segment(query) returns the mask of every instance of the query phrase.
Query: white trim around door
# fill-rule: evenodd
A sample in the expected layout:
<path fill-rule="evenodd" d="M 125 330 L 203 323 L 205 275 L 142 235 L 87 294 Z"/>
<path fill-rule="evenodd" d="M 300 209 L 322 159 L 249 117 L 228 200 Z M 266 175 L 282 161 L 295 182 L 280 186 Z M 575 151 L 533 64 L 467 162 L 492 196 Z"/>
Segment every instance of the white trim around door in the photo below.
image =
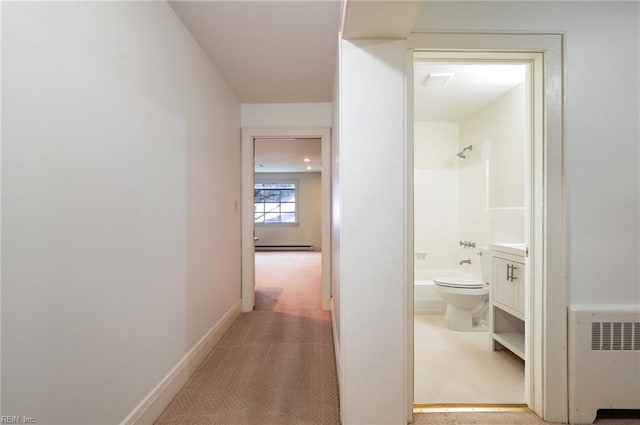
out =
<path fill-rule="evenodd" d="M 241 139 L 241 216 L 242 224 L 241 228 L 242 236 L 242 287 L 241 291 L 242 303 L 242 311 L 247 312 L 254 310 L 255 301 L 254 217 L 253 209 L 254 199 L 254 139 L 259 138 L 321 138 L 322 161 L 321 188 L 321 220 L 322 292 L 321 297 L 323 310 L 330 311 L 331 288 L 330 284 L 331 268 L 331 229 L 330 224 L 331 202 L 331 181 L 330 128 L 243 128 Z"/>
<path fill-rule="evenodd" d="M 437 56 L 453 58 L 475 56 L 499 59 L 506 54 L 517 60 L 530 61 L 534 88 L 532 101 L 534 110 L 532 115 L 534 132 L 531 142 L 531 183 L 530 227 L 527 231 L 530 255 L 529 268 L 529 296 L 527 336 L 527 369 L 526 398 L 528 406 L 546 421 L 566 423 L 568 419 L 567 358 L 567 328 L 566 231 L 563 161 L 564 141 L 563 76 L 563 34 L 557 34 L 420 32 L 411 34 L 408 40 L 408 56 L 413 57 L 414 52 L 429 52 Z M 412 364 L 412 328 L 408 325 L 406 347 L 408 363 Z M 408 79 L 408 119 L 413 106 L 412 79 Z M 410 156 L 412 141 L 408 140 L 406 150 Z M 412 381 L 413 369 L 409 368 L 407 380 Z M 412 211 L 412 200 L 408 199 L 407 211 Z M 413 311 L 413 300 L 409 299 L 408 311 Z M 412 235 L 413 227 L 408 225 L 408 239 Z M 408 269 L 406 275 L 413 278 L 413 270 Z M 409 277 L 405 285 L 413 285 L 413 280 Z M 406 162 L 412 165 L 412 157 Z"/>

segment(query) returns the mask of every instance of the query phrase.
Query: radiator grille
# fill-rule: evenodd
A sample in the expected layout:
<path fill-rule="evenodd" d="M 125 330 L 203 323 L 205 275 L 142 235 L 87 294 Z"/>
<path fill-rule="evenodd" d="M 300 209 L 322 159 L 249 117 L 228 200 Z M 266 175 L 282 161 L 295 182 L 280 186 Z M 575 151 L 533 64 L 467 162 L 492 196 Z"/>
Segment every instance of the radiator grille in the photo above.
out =
<path fill-rule="evenodd" d="M 591 322 L 591 348 L 594 352 L 603 350 L 608 351 L 640 351 L 640 322 Z"/>
<path fill-rule="evenodd" d="M 568 310 L 568 352 L 570 360 L 567 365 L 568 373 L 568 386 L 569 424 L 592 424 L 597 417 L 599 409 L 640 409 L 640 379 L 640 305 L 580 305 L 570 306 Z"/>

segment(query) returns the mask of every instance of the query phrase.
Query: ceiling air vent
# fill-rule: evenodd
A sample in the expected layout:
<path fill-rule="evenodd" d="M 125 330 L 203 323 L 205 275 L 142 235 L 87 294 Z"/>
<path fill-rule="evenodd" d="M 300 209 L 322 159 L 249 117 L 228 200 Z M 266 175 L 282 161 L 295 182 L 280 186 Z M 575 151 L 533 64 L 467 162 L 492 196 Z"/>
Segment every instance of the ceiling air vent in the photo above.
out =
<path fill-rule="evenodd" d="M 455 73 L 430 73 L 423 79 L 422 85 L 428 87 L 443 87 L 447 85 L 453 77 Z"/>

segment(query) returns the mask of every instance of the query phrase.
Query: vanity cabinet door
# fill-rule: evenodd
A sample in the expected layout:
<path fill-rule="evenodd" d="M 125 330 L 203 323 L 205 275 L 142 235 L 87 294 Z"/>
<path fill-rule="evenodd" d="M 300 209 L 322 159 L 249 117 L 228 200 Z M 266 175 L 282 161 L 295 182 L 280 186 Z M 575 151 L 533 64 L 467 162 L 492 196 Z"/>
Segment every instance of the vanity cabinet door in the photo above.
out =
<path fill-rule="evenodd" d="M 516 314 L 520 318 L 524 317 L 524 264 L 512 261 L 498 257 L 494 257 L 493 264 L 492 301 L 503 307 L 512 314 Z"/>
<path fill-rule="evenodd" d="M 512 265 L 511 281 L 512 281 L 514 288 L 514 309 L 521 314 L 524 315 L 524 264 L 515 262 L 513 262 Z"/>
<path fill-rule="evenodd" d="M 515 293 L 514 285 L 508 277 L 510 276 L 510 266 L 512 263 L 504 259 L 498 257 L 494 257 L 493 262 L 493 276 L 492 289 L 493 301 L 509 308 L 513 308 Z"/>

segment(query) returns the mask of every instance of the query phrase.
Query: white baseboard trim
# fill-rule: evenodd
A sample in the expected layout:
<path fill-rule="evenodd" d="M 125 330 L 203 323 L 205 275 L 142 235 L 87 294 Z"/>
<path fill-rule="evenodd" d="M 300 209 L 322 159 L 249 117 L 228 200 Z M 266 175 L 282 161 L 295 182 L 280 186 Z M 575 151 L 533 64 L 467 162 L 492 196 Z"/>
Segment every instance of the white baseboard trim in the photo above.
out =
<path fill-rule="evenodd" d="M 186 383 L 190 377 L 198 368 L 239 315 L 241 311 L 242 300 L 238 299 L 225 314 L 195 345 L 161 381 L 121 423 L 121 425 L 152 425 L 173 399 L 177 393 Z"/>
<path fill-rule="evenodd" d="M 333 296 L 330 302 L 332 329 L 336 367 L 337 374 L 338 380 L 338 390 L 341 394 L 342 382 L 341 384 L 342 376 L 341 363 L 340 346 L 338 336 L 336 330 L 337 329 L 335 321 Z"/>

